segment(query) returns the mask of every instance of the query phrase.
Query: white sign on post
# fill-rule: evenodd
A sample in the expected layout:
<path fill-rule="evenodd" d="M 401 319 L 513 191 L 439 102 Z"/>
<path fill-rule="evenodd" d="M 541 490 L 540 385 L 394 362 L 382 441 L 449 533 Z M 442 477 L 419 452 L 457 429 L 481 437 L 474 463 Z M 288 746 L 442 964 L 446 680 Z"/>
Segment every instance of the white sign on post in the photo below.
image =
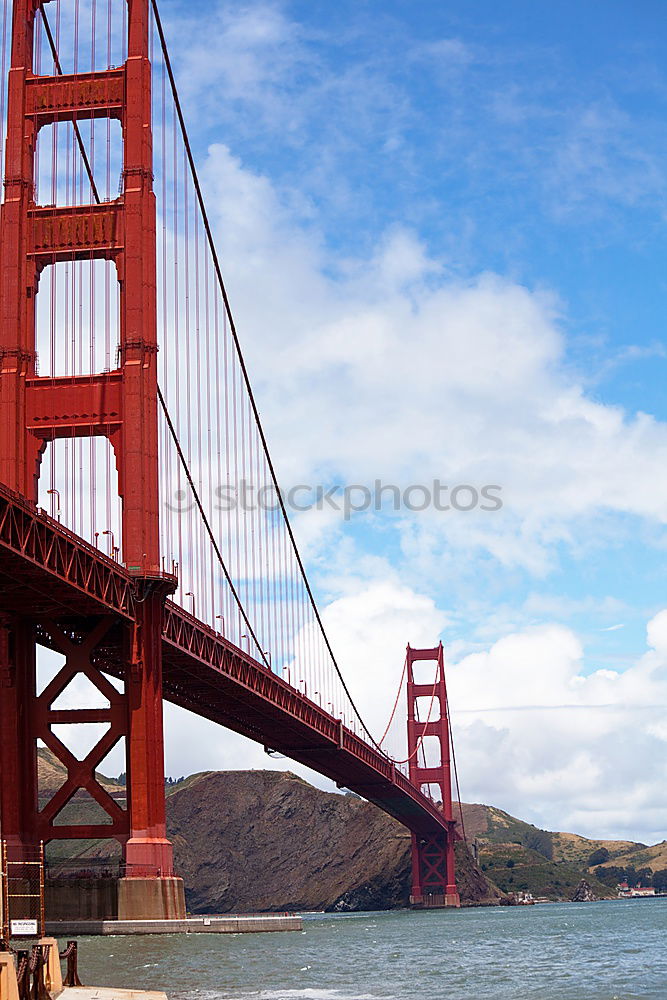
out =
<path fill-rule="evenodd" d="M 20 937 L 37 936 L 39 932 L 38 929 L 38 920 L 22 919 L 20 920 L 10 920 L 10 932 L 12 936 Z"/>

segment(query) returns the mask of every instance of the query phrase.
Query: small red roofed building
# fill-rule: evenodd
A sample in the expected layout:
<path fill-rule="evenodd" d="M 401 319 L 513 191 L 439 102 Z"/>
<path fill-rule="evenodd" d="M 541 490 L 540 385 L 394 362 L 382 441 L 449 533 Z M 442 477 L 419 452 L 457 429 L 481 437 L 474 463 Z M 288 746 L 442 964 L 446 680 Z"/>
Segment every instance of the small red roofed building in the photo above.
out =
<path fill-rule="evenodd" d="M 635 887 L 630 887 L 626 881 L 625 881 L 618 884 L 618 894 L 620 898 L 644 898 L 656 896 L 656 890 L 652 887 L 642 887 L 640 884 Z"/>

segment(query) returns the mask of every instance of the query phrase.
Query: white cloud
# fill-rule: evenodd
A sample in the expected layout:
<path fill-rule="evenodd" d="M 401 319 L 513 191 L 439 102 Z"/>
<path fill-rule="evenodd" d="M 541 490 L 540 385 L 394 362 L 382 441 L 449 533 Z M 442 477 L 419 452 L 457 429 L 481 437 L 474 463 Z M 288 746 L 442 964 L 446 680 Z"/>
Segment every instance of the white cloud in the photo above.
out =
<path fill-rule="evenodd" d="M 447 677 L 463 800 L 495 805 L 542 827 L 587 835 L 654 842 L 663 838 L 667 820 L 667 730 L 663 722 L 667 705 L 667 611 L 662 611 L 647 624 L 648 651 L 624 671 L 604 669 L 589 672 L 580 640 L 569 628 L 552 624 L 508 634 L 484 650 L 447 664 Z M 401 674 L 406 640 L 416 647 L 433 647 L 447 620 L 428 596 L 414 592 L 393 580 L 360 584 L 324 609 L 324 618 L 356 701 L 375 734 L 379 737 L 389 719 Z M 198 769 L 264 767 L 295 770 L 321 787 L 332 787 L 323 778 L 287 760 L 269 760 L 258 746 L 170 707 L 166 709 L 167 771 L 174 774 Z M 406 704 L 404 690 L 385 746 L 401 760 L 405 755 Z"/>
<path fill-rule="evenodd" d="M 301 43 L 301 29 L 297 23 L 289 20 L 276 4 L 262 2 L 254 4 L 232 5 L 217 3 L 207 12 L 207 30 L 202 32 L 202 12 L 193 17 L 191 12 L 170 18 L 170 31 L 179 43 L 173 47 L 178 66 L 179 85 L 193 106 L 206 107 L 208 114 L 224 115 L 230 102 L 240 102 L 246 109 L 250 106 L 275 127 L 277 114 L 284 124 L 285 105 L 282 96 L 282 88 L 300 69 L 311 63 L 312 58 Z"/>
<path fill-rule="evenodd" d="M 324 614 L 343 670 L 370 723 L 380 731 L 391 707 L 406 642 L 432 645 L 448 622 L 433 596 L 481 555 L 493 567 L 519 567 L 536 576 L 548 572 L 561 545 L 577 553 L 615 537 L 627 514 L 661 526 L 667 511 L 667 427 L 651 416 L 600 403 L 567 364 L 566 309 L 555 294 L 494 273 L 458 274 L 459 260 L 439 259 L 409 226 L 390 224 L 380 238 L 358 232 L 359 251 L 344 258 L 327 244 L 317 211 L 300 187 L 280 187 L 217 144 L 210 147 L 203 173 L 223 266 L 280 475 L 286 483 L 330 477 L 365 483 L 379 477 L 405 485 L 440 477 L 449 482 L 502 483 L 506 508 L 497 515 L 407 515 L 390 521 L 376 517 L 346 533 L 339 517 L 302 516 L 295 525 L 329 598 Z M 667 655 L 667 611 L 650 621 L 648 653 L 624 672 L 585 670 L 581 641 L 562 625 L 506 630 L 513 608 L 485 625 L 490 649 L 465 656 L 450 671 L 464 795 L 492 802 L 548 826 L 600 834 L 657 836 L 664 822 L 665 662 Z M 313 108 L 335 107 L 333 143 L 318 145 L 322 188 L 333 179 L 351 145 L 348 132 L 382 131 L 384 153 L 400 148 L 407 99 L 364 66 L 353 67 L 336 79 L 307 50 L 301 30 L 272 3 L 216 8 L 215 48 L 194 22 L 181 21 L 180 75 L 190 107 L 217 107 L 219 124 L 230 101 L 257 111 L 247 127 L 296 132 Z M 605 197 L 635 203 L 659 181 L 652 160 L 632 153 L 620 173 L 636 179 L 627 192 L 618 182 L 615 118 L 584 112 L 546 177 L 579 205 L 581 191 L 600 186 Z M 167 708 L 167 770 L 173 774 L 212 767 L 282 766 L 297 769 L 291 762 L 269 763 L 259 746 Z M 461 40 L 447 40 L 438 49 L 450 76 L 459 81 L 475 55 Z M 307 74 L 309 91 L 296 103 L 294 81 Z M 370 541 L 372 531 L 382 531 L 387 544 L 379 556 Z M 550 612 L 534 599 L 533 612 L 544 619 Z M 388 131 L 382 115 L 399 125 Z M 352 183 L 338 172 L 337 185 Z"/>
<path fill-rule="evenodd" d="M 377 476 L 401 484 L 430 482 L 435 476 L 447 483 L 501 484 L 505 510 L 494 514 L 443 515 L 432 511 L 396 522 L 407 559 L 424 572 L 449 551 L 487 552 L 503 566 L 522 566 L 537 574 L 547 571 L 560 544 L 578 551 L 619 535 L 618 515 L 633 515 L 663 525 L 667 509 L 667 427 L 648 414 L 628 412 L 590 397 L 568 365 L 560 304 L 552 293 L 522 286 L 497 274 L 483 273 L 465 280 L 452 277 L 446 262 L 433 259 L 424 244 L 409 229 L 392 227 L 370 256 L 342 260 L 327 250 L 315 229 L 290 213 L 290 202 L 264 177 L 248 170 L 222 145 L 211 146 L 204 174 L 228 283 L 274 455 L 284 482 L 315 481 L 322 475 L 354 482 L 372 482 Z"/>
<path fill-rule="evenodd" d="M 571 630 L 555 623 L 508 634 L 483 651 L 470 654 L 447 666 L 447 677 L 463 799 L 493 804 L 549 829 L 569 830 L 594 837 L 638 839 L 650 842 L 662 839 L 667 821 L 667 730 L 664 721 L 667 704 L 667 613 L 664 609 L 647 624 L 648 651 L 624 671 L 604 669 L 588 672 L 581 641 Z M 347 592 L 323 609 L 324 619 L 354 697 L 366 721 L 378 738 L 389 719 L 400 679 L 407 639 L 415 647 L 433 647 L 448 621 L 432 599 L 401 584 L 392 573 L 382 580 L 378 564 L 366 567 L 367 576 L 347 581 Z M 293 770 L 322 787 L 331 788 L 331 783 L 293 761 L 266 757 L 262 747 L 169 705 L 165 706 L 166 772 L 174 776 L 200 770 L 264 768 Z M 403 690 L 385 748 L 401 760 L 405 755 L 406 704 Z M 77 682 L 67 694 L 67 705 L 84 708 L 97 702 L 85 685 Z M 47 652 L 40 676 L 43 684 L 60 661 Z M 117 749 L 105 769 L 114 775 L 125 768 Z M 85 734 L 71 733 L 74 752 L 84 750 Z"/>
<path fill-rule="evenodd" d="M 465 799 L 501 804 L 506 810 L 550 829 L 570 830 L 596 837 L 616 837 L 652 841 L 662 839 L 667 821 L 667 797 L 665 793 L 667 732 L 662 722 L 667 706 L 667 612 L 661 611 L 647 626 L 648 651 L 626 671 L 598 670 L 588 674 L 579 640 L 570 630 L 556 625 L 521 631 L 498 640 L 487 652 L 468 655 L 449 669 L 449 689 Z"/>

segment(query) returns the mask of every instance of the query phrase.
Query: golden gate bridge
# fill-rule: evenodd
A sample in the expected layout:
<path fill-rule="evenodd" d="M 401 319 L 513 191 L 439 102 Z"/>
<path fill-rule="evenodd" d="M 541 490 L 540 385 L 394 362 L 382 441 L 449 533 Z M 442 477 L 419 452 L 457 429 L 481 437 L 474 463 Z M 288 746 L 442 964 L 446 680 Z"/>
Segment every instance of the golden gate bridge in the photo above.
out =
<path fill-rule="evenodd" d="M 116 838 L 125 855 L 121 916 L 170 917 L 184 913 L 183 891 L 166 834 L 162 708 L 163 698 L 294 759 L 374 802 L 412 830 L 414 903 L 456 906 L 450 739 L 442 647 L 408 651 L 404 671 L 408 702 L 408 754 L 400 762 L 369 732 L 337 661 L 303 565 L 267 443 L 229 303 L 156 0 L 3 0 L 0 115 L 7 128 L 2 160 L 5 193 L 0 215 L 0 822 L 10 856 L 21 859 L 41 842 Z M 125 741 L 128 800 L 123 808 L 96 779 L 99 766 L 120 742 Z M 48 802 L 39 801 L 37 749 L 41 743 L 63 764 L 68 777 Z M 81 789 L 93 798 L 105 817 L 100 823 L 72 825 L 60 815 Z M 58 708 L 58 698 L 80 676 L 93 686 L 105 707 Z M 67 746 L 64 727 L 102 725 L 105 733 L 81 761 Z M 55 650 L 62 664 L 42 691 L 37 682 L 37 647 Z M 236 503 L 241 482 L 252 484 L 255 503 Z M 432 661 L 436 679 L 422 684 L 419 661 Z M 427 740 L 436 740 L 440 759 L 429 763 L 423 750 Z M 419 700 L 429 703 L 426 718 L 419 722 Z"/>

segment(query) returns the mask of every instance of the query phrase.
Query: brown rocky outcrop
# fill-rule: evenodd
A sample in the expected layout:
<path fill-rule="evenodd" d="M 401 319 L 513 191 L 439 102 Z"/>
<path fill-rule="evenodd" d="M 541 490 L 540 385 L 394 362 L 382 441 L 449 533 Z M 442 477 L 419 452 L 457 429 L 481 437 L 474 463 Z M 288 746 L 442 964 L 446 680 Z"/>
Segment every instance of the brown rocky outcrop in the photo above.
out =
<path fill-rule="evenodd" d="M 193 912 L 214 912 L 274 910 L 337 910 L 386 909 L 407 905 L 410 891 L 410 834 L 396 821 L 357 796 L 333 794 L 319 790 L 291 773 L 261 771 L 217 772 L 195 776 L 168 797 L 168 832 L 174 843 L 177 867 L 185 880 L 188 905 Z M 463 844 L 457 849 L 459 886 L 463 903 L 496 903 L 502 894 L 483 877 Z"/>
<path fill-rule="evenodd" d="M 576 889 L 572 897 L 572 902 L 586 902 L 595 901 L 597 898 L 587 880 L 582 879 Z"/>

